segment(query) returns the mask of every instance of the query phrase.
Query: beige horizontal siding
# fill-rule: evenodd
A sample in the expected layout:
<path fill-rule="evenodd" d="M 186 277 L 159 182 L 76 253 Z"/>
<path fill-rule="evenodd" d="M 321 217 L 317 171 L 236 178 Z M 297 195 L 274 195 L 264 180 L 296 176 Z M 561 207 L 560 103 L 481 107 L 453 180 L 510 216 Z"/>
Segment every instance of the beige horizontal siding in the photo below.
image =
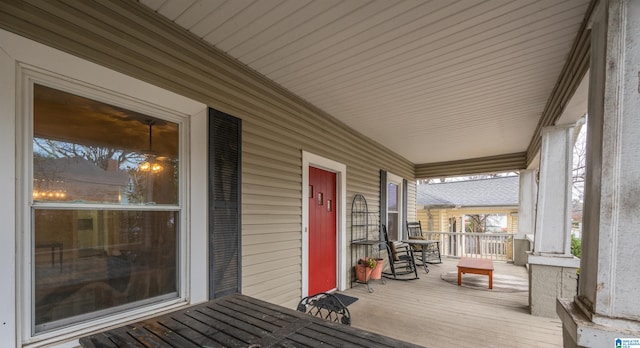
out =
<path fill-rule="evenodd" d="M 444 177 L 460 175 L 465 175 L 514 171 L 526 168 L 526 152 L 517 153 L 494 156 L 454 161 L 424 164 L 419 164 L 415 166 L 416 173 L 416 177 L 420 179 Z"/>
<path fill-rule="evenodd" d="M 290 146 L 296 139 L 295 132 L 276 124 L 273 120 L 244 117 L 243 122 L 243 137 L 242 216 L 243 226 L 242 251 L 243 255 L 242 284 L 243 293 L 281 303 L 289 299 L 277 299 L 276 296 L 285 293 L 296 293 L 298 298 L 301 290 L 302 265 L 301 216 L 302 174 L 301 170 L 302 154 L 298 146 Z M 283 225 L 284 218 L 295 223 Z"/>
<path fill-rule="evenodd" d="M 349 229 L 351 200 L 356 193 L 363 193 L 368 201 L 371 213 L 379 210 L 379 170 L 384 169 L 414 182 L 415 177 L 413 164 L 261 76 L 136 2 L 102 0 L 93 2 L 59 2 L 41 1 L 0 3 L 0 27 L 199 101 L 243 120 L 242 179 L 242 291 L 247 294 L 285 305 L 293 305 L 301 295 L 302 263 L 301 239 L 302 235 L 302 151 L 307 151 L 347 165 L 347 234 Z M 412 188 L 410 202 L 416 194 Z"/>
<path fill-rule="evenodd" d="M 443 223 L 441 215 L 438 211 L 431 211 L 431 218 L 430 220 L 429 212 L 425 209 L 419 208 L 417 211 L 417 220 L 421 222 L 421 224 L 423 231 L 447 231 L 447 229 L 442 230 L 443 226 L 442 223 Z"/>
<path fill-rule="evenodd" d="M 291 306 L 291 303 L 298 302 L 300 298 L 299 291 L 301 283 L 298 275 L 300 271 L 298 268 L 297 272 L 274 270 L 265 270 L 270 280 L 254 284 L 243 285 L 242 292 L 247 295 L 257 297 L 267 298 L 274 302 L 287 306 Z M 282 297 L 278 297 L 284 293 L 289 295 Z M 298 284 L 298 286 L 292 286 L 292 284 Z M 275 273 L 279 271 L 279 275 Z"/>
<path fill-rule="evenodd" d="M 244 230 L 243 247 L 250 247 L 259 246 L 271 243 L 287 242 L 292 240 L 296 240 L 297 237 L 299 237 L 299 232 L 300 226 L 298 225 L 293 231 L 289 232 L 284 231 L 280 231 L 273 233 L 268 233 L 255 229 L 251 231 Z"/>
<path fill-rule="evenodd" d="M 298 265 L 292 264 L 290 260 L 285 258 L 286 259 L 274 260 L 270 261 L 270 266 L 272 266 L 272 270 L 279 270 L 282 275 L 284 273 L 282 271 L 289 267 L 297 266 L 298 271 L 301 266 L 302 265 Z M 265 273 L 265 269 L 261 265 L 259 262 L 251 264 L 245 265 L 243 269 L 247 274 L 248 278 L 252 278 L 255 275 Z M 250 282 L 250 284 L 255 284 L 254 282 Z"/>
<path fill-rule="evenodd" d="M 429 211 L 425 209 L 419 208 L 417 212 L 417 218 L 421 223 L 423 231 L 442 231 L 442 224 L 443 216 L 437 211 L 433 211 L 429 212 Z"/>
<path fill-rule="evenodd" d="M 243 186 L 243 193 L 248 195 L 252 194 L 253 195 L 268 196 L 273 194 L 273 186 L 266 184 L 249 184 L 245 183 Z M 301 195 L 301 189 L 289 189 L 285 187 L 279 190 L 279 196 L 285 198 L 289 198 L 300 199 Z M 279 184 L 279 181 L 273 180 L 269 183 Z M 248 180 L 251 175 L 247 175 L 245 174 L 244 178 Z M 254 180 L 260 176 L 254 175 L 253 180 Z"/>
<path fill-rule="evenodd" d="M 263 248 L 260 250 L 247 254 L 243 250 L 243 269 L 252 265 L 259 265 L 262 270 L 272 270 L 271 266 L 271 262 L 276 261 L 286 260 L 294 264 L 300 264 L 301 252 L 300 244 L 296 247 L 284 248 L 275 244 L 282 244 L 280 243 L 275 243 L 271 246 L 274 249 Z M 277 272 L 279 268 L 273 269 Z"/>
<path fill-rule="evenodd" d="M 282 253 L 286 253 L 290 252 L 295 253 L 301 248 L 300 240 L 292 239 L 293 240 L 279 241 L 274 241 L 257 245 L 245 245 L 243 242 L 243 252 L 249 255 L 257 255 L 264 254 L 268 256 L 268 254 Z M 252 263 L 247 262 L 247 266 L 252 265 Z"/>
<path fill-rule="evenodd" d="M 476 208 L 444 209 L 432 208 L 428 211 L 427 209 L 421 208 L 418 211 L 418 218 L 422 224 L 423 230 L 442 231 L 447 232 L 448 228 L 449 218 L 458 218 L 463 215 L 490 214 L 505 214 L 507 217 L 507 232 L 513 233 L 517 232 L 517 215 L 512 215 L 512 213 L 517 213 L 518 209 L 517 207 L 480 207 Z M 432 223 L 433 229 L 428 228 L 430 220 Z"/>
<path fill-rule="evenodd" d="M 510 215 L 510 219 L 509 230 L 510 233 L 518 233 L 518 215 L 516 214 L 514 215 Z"/>
<path fill-rule="evenodd" d="M 274 238 L 273 234 L 285 234 L 289 232 L 299 233 L 301 229 L 301 224 L 300 222 L 291 224 L 282 223 L 284 224 L 270 224 L 266 225 L 256 224 L 246 224 L 243 228 L 243 235 L 249 238 L 253 239 L 257 236 L 270 236 L 267 238 Z"/>
<path fill-rule="evenodd" d="M 300 180 L 296 177 L 300 175 L 283 173 L 279 176 L 277 172 L 271 170 L 267 167 L 253 166 L 249 163 L 243 162 L 249 168 L 243 169 L 243 192 L 258 194 L 257 192 L 253 192 L 252 189 L 258 189 L 265 194 L 273 193 L 274 190 L 281 190 L 281 192 L 291 194 L 295 191 L 301 192 L 301 187 L 294 188 L 289 184 L 290 180 Z M 300 197 L 301 193 L 297 196 Z"/>
<path fill-rule="evenodd" d="M 256 167 L 256 169 L 266 169 L 262 173 L 267 174 L 271 171 L 276 170 L 281 173 L 290 177 L 296 175 L 296 167 L 299 171 L 300 162 L 296 163 L 292 158 L 286 158 L 272 151 L 266 151 L 266 149 L 261 152 L 256 148 L 252 148 L 249 145 L 247 150 L 243 150 L 243 164 L 248 164 Z"/>

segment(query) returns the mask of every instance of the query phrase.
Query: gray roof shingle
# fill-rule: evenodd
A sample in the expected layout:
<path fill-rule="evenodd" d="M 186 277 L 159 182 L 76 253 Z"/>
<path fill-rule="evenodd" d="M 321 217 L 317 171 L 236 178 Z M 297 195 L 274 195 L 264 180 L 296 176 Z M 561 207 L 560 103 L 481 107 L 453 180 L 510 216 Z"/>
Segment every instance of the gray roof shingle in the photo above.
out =
<path fill-rule="evenodd" d="M 501 177 L 486 179 L 440 183 L 436 183 L 424 185 L 418 185 L 417 200 L 418 205 L 425 206 L 453 206 L 466 207 L 493 206 L 518 206 L 519 202 L 519 177 L 515 176 L 509 177 Z"/>

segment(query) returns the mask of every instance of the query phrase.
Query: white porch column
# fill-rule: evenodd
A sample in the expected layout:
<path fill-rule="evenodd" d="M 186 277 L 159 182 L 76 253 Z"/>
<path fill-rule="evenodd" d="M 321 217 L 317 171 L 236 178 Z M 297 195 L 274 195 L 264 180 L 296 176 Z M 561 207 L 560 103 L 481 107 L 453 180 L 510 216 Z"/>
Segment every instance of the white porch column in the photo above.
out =
<path fill-rule="evenodd" d="M 537 170 L 521 170 L 519 174 L 519 198 L 518 221 L 518 230 L 514 240 L 514 265 L 524 266 L 527 262 L 527 253 L 530 249 L 530 243 L 526 236 L 527 234 L 534 235 L 535 223 L 538 185 L 536 180 Z"/>
<path fill-rule="evenodd" d="M 616 347 L 616 338 L 640 338 L 640 278 L 637 273 L 640 262 L 640 235 L 638 231 L 640 222 L 640 0 L 610 0 L 601 1 L 593 15 L 591 37 L 591 58 L 587 147 L 587 162 L 581 268 L 578 295 L 573 299 L 558 299 L 557 312 L 563 322 L 565 347 Z"/>
<path fill-rule="evenodd" d="M 530 277 L 529 282 L 531 314 L 541 316 L 556 317 L 555 305 L 557 297 L 572 297 L 576 292 L 576 271 L 579 266 L 579 260 L 570 254 L 571 214 L 572 168 L 572 156 L 574 125 L 559 126 L 547 127 L 542 130 L 542 140 L 537 207 L 536 214 L 533 252 L 529 254 L 528 258 Z"/>
<path fill-rule="evenodd" d="M 460 223 L 458 225 L 458 230 L 461 234 L 459 235 L 460 241 L 459 245 L 460 247 L 458 251 L 458 255 L 462 257 L 463 256 L 465 256 L 466 252 L 466 239 L 464 235 L 465 230 L 464 221 L 465 223 L 464 215 L 461 215 L 459 218 Z"/>
<path fill-rule="evenodd" d="M 570 257 L 571 204 L 572 180 L 572 156 L 574 124 L 569 125 L 546 127 L 542 130 L 542 140 L 538 195 L 535 225 L 534 255 L 557 257 L 555 256 Z"/>

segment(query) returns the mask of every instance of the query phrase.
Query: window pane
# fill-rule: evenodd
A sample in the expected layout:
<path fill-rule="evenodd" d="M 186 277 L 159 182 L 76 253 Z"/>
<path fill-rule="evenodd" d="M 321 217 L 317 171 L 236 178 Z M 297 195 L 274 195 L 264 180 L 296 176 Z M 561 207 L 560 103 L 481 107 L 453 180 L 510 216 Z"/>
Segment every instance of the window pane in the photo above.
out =
<path fill-rule="evenodd" d="M 34 214 L 34 233 L 35 243 L 33 249 L 34 286 L 33 293 L 34 298 L 36 331 L 40 331 L 81 320 L 78 315 L 93 313 L 92 318 L 101 314 L 96 312 L 119 306 L 127 305 L 165 295 L 177 297 L 178 231 L 178 212 L 170 211 L 70 210 L 47 210 L 35 209 Z"/>
<path fill-rule="evenodd" d="M 390 240 L 399 240 L 401 239 L 398 232 L 398 227 L 399 223 L 398 218 L 398 213 L 388 213 L 388 233 Z"/>
<path fill-rule="evenodd" d="M 398 185 L 389 182 L 388 187 L 388 210 L 391 211 L 398 211 Z"/>
<path fill-rule="evenodd" d="M 178 204 L 178 160 L 179 128 L 177 123 L 170 122 L 90 99 L 36 84 L 34 88 L 33 181 L 33 201 L 54 201 L 61 202 L 141 204 L 139 203 Z"/>

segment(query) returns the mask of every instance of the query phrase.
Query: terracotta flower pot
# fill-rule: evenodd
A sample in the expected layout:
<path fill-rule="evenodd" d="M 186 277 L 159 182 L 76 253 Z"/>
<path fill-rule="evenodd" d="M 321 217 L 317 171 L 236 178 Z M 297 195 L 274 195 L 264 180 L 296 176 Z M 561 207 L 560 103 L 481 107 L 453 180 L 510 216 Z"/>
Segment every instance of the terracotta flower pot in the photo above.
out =
<path fill-rule="evenodd" d="M 384 259 L 380 258 L 377 258 L 376 261 L 376 266 L 373 270 L 371 274 L 371 279 L 381 279 L 382 275 L 382 271 L 384 262 Z"/>
<path fill-rule="evenodd" d="M 370 268 L 362 264 L 357 264 L 356 267 L 356 277 L 357 281 L 362 282 L 367 282 L 371 276 L 373 270 Z"/>

